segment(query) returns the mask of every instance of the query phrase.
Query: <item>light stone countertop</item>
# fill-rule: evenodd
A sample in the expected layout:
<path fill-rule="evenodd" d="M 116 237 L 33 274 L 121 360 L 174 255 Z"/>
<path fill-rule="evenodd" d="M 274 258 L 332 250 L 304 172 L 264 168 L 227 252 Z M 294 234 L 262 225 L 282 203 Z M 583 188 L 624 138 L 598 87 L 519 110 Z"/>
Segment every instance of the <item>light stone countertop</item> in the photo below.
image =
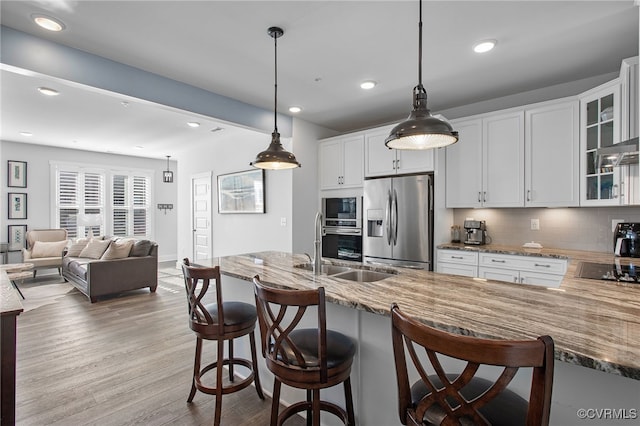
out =
<path fill-rule="evenodd" d="M 299 289 L 325 287 L 327 301 L 348 307 L 387 316 L 392 303 L 397 303 L 403 311 L 425 323 L 450 332 L 487 338 L 508 339 L 526 339 L 548 334 L 555 340 L 555 359 L 638 380 L 640 378 L 640 288 L 620 285 L 614 282 L 573 278 L 578 260 L 606 261 L 614 256 L 601 253 L 543 249 L 538 255 L 563 256 L 569 258 L 569 269 L 559 289 L 555 289 L 441 274 L 429 271 L 398 268 L 383 268 L 387 271 L 397 271 L 397 275 L 375 282 L 355 282 L 324 275 L 314 276 L 312 272 L 294 266 L 309 262 L 307 256 L 280 252 L 264 252 L 225 257 L 197 262 L 202 265 L 220 265 L 222 274 L 249 281 L 257 274 L 264 283 L 277 287 Z M 332 264 L 348 265 L 362 267 L 360 263 L 330 259 Z M 509 251 L 506 247 L 492 249 Z M 492 246 L 482 246 L 486 250 Z"/>

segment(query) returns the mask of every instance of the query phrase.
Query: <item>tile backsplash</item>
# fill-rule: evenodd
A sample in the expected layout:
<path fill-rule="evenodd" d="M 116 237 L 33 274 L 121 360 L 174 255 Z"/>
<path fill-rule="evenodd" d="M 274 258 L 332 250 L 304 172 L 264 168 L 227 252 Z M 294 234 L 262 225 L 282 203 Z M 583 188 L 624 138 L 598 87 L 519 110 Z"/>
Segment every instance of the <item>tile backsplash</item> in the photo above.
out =
<path fill-rule="evenodd" d="M 546 247 L 604 252 L 613 252 L 613 240 L 612 221 L 617 220 L 628 222 L 640 222 L 640 206 L 624 207 L 564 208 L 479 209 L 454 209 L 454 224 L 462 226 L 466 217 L 486 221 L 488 243 L 511 245 L 521 245 L 526 242 L 535 241 Z M 540 230 L 531 230 L 531 219 L 539 219 Z"/>

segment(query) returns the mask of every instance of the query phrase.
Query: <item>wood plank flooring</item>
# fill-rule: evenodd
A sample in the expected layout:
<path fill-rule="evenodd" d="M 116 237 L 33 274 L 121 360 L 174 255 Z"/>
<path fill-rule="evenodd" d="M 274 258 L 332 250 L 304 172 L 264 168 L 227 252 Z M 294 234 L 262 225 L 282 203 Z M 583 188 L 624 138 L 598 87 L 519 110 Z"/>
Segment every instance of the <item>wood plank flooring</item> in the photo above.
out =
<path fill-rule="evenodd" d="M 93 304 L 70 285 L 68 289 L 58 285 L 59 293 L 46 296 L 47 277 L 25 281 L 21 287 L 25 295 L 25 312 L 18 317 L 16 416 L 16 425 L 209 425 L 213 423 L 215 397 L 198 392 L 192 404 L 185 402 L 190 389 L 196 338 L 187 325 L 186 301 L 178 271 L 173 277 L 160 273 L 157 294 L 150 293 L 148 289 L 131 292 Z M 222 425 L 269 425 L 271 399 L 261 401 L 258 397 L 253 386 L 223 397 Z M 305 424 L 300 416 L 285 423 L 293 426 Z M 205 348 L 213 352 L 216 343 L 209 343 Z M 60 282 L 55 276 L 48 281 Z M 37 303 L 29 310 L 30 303 Z"/>

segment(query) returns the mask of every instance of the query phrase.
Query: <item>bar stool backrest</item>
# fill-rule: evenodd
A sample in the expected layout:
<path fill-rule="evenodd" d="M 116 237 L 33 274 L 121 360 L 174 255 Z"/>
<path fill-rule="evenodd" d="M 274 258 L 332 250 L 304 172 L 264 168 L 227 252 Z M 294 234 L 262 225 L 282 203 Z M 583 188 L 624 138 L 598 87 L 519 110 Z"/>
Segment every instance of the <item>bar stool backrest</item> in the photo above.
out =
<path fill-rule="evenodd" d="M 191 265 L 187 257 L 183 261 L 182 267 L 188 304 L 188 310 L 190 318 L 190 326 L 195 331 L 207 335 L 215 334 L 220 335 L 224 334 L 224 322 L 220 272 L 219 266 L 213 267 L 204 267 Z M 216 311 L 217 315 L 213 316 L 206 307 L 204 299 L 211 285 L 211 281 L 214 281 L 216 304 Z"/>

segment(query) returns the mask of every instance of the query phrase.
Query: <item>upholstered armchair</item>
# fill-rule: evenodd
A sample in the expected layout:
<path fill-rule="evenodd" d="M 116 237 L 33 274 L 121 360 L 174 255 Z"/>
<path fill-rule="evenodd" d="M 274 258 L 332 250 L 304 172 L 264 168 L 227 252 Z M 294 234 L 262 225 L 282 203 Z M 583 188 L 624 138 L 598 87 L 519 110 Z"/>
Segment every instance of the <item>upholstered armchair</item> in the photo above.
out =
<path fill-rule="evenodd" d="M 62 259 L 64 250 L 67 245 L 67 229 L 42 229 L 40 230 L 31 230 L 26 233 L 27 248 L 23 250 L 23 262 L 34 264 L 33 277 L 35 278 L 38 269 L 44 269 L 57 268 L 61 276 Z"/>

